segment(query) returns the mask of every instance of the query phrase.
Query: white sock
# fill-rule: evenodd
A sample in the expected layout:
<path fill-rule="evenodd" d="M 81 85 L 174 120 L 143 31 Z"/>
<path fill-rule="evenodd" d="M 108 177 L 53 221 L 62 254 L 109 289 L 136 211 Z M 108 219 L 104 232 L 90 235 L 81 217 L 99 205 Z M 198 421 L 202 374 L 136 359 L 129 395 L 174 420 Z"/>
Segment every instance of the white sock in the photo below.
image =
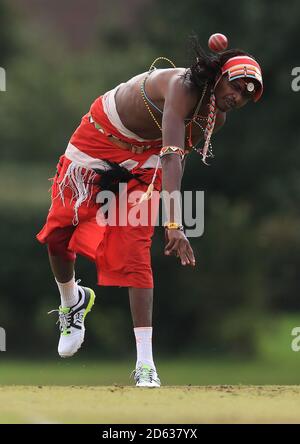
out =
<path fill-rule="evenodd" d="M 138 327 L 134 328 L 134 332 L 136 340 L 137 354 L 137 358 L 136 367 L 139 362 L 150 365 L 155 371 L 156 369 L 153 361 L 152 348 L 152 327 Z"/>
<path fill-rule="evenodd" d="M 59 282 L 55 279 L 58 286 L 61 298 L 61 306 L 64 307 L 71 307 L 77 304 L 78 300 L 79 300 L 78 287 L 77 283 L 75 282 L 75 278 L 73 275 L 73 277 L 70 281 L 65 283 L 61 283 Z"/>

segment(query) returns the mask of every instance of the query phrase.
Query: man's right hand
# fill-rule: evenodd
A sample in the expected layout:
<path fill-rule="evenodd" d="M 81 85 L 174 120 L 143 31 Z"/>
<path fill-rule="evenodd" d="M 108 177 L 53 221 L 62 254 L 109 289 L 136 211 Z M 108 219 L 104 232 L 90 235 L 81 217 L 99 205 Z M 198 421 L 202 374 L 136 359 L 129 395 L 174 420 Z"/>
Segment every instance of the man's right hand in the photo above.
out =
<path fill-rule="evenodd" d="M 180 258 L 182 266 L 188 265 L 195 266 L 195 259 L 193 251 L 191 246 L 188 240 L 183 231 L 175 229 L 165 229 L 166 245 L 164 251 L 165 255 L 175 255 Z"/>

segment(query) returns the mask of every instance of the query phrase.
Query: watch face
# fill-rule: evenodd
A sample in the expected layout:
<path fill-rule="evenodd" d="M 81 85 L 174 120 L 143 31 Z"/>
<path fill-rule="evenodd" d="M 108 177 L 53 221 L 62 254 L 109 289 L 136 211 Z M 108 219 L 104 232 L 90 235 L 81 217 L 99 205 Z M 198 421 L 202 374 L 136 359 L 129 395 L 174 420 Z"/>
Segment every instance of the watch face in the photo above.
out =
<path fill-rule="evenodd" d="M 255 88 L 254 83 L 252 82 L 248 82 L 247 85 L 247 91 L 249 92 L 253 92 Z"/>

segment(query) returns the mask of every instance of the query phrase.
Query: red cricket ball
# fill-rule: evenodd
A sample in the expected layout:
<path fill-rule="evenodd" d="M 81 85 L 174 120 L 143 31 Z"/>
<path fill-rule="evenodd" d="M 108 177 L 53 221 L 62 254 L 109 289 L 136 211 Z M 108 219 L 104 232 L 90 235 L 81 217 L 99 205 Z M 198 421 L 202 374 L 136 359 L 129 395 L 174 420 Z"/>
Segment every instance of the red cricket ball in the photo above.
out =
<path fill-rule="evenodd" d="M 208 45 L 210 49 L 211 50 L 217 53 L 217 52 L 221 52 L 225 50 L 228 46 L 228 40 L 226 36 L 220 33 L 216 33 L 211 35 L 208 41 Z"/>

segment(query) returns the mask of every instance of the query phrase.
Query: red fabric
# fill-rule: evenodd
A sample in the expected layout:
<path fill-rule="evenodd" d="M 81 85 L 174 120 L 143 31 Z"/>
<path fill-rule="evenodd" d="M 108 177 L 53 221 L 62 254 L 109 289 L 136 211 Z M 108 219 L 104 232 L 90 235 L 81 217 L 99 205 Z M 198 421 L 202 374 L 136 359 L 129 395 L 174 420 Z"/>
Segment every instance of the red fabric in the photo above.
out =
<path fill-rule="evenodd" d="M 158 211 L 160 197 L 156 195 L 151 199 L 142 203 L 138 207 L 142 214 L 145 207 L 151 208 L 146 226 L 100 226 L 97 222 L 97 213 L 101 205 L 96 202 L 96 196 L 100 189 L 93 185 L 91 199 L 82 203 L 78 210 L 79 223 L 75 227 L 72 223 L 74 216 L 74 203 L 71 190 L 67 187 L 63 191 L 64 204 L 59 194 L 59 184 L 64 177 L 70 162 L 65 156 L 61 156 L 52 188 L 52 204 L 49 211 L 46 223 L 41 231 L 37 234 L 37 239 L 42 243 L 48 243 L 48 249 L 54 253 L 59 254 L 67 260 L 72 260 L 76 253 L 83 255 L 96 263 L 99 285 L 144 288 L 153 288 L 153 279 L 151 265 L 150 250 L 154 226 L 150 224 L 150 217 L 155 221 Z M 132 154 L 115 146 L 90 123 L 85 115 L 80 126 L 72 136 L 71 141 L 76 147 L 94 157 L 120 162 L 129 159 L 138 160 L 139 164 L 133 171 L 141 174 L 141 179 L 150 184 L 155 169 L 144 169 L 138 168 L 149 156 L 159 151 L 160 147 L 155 142 L 153 148 L 141 154 Z M 92 106 L 98 107 L 97 121 L 108 126 L 110 131 L 126 140 L 110 123 L 103 111 L 101 100 L 97 99 Z M 128 192 L 135 191 L 147 191 L 147 185 L 133 179 L 128 182 Z M 161 186 L 161 169 L 158 169 L 154 188 L 160 192 Z M 133 207 L 129 204 L 126 212 L 126 217 L 131 214 Z M 117 205 L 120 197 L 116 195 Z M 116 214 L 117 222 L 120 215 Z M 131 143 L 139 144 L 135 140 Z M 95 180 L 99 179 L 99 174 Z"/>
<path fill-rule="evenodd" d="M 93 260 L 95 259 L 95 252 L 103 237 L 104 230 L 96 224 L 96 215 L 99 206 L 95 205 L 96 187 L 95 188 L 88 207 L 86 202 L 80 206 L 78 211 L 79 221 L 78 225 L 74 226 L 72 222 L 74 217 L 74 201 L 71 202 L 72 196 L 72 192 L 67 186 L 64 191 L 64 204 L 59 196 L 59 183 L 63 180 L 70 161 L 61 155 L 57 168 L 57 174 L 54 179 L 51 196 L 52 202 L 48 215 L 46 223 L 40 232 L 38 233 L 37 238 L 41 243 L 47 243 L 50 251 L 55 255 L 59 254 L 65 257 L 70 253 L 70 259 L 74 258 L 74 251 L 80 252 L 76 245 L 72 244 L 72 249 L 69 244 L 76 230 L 83 234 L 84 228 L 88 223 L 89 229 L 89 234 L 84 239 L 77 235 L 78 239 L 85 247 L 81 253 Z"/>
<path fill-rule="evenodd" d="M 108 159 L 112 161 L 120 163 L 126 160 L 131 159 L 138 161 L 140 165 L 146 161 L 151 155 L 159 153 L 162 145 L 162 140 L 142 142 L 124 136 L 113 126 L 105 113 L 103 107 L 103 97 L 101 96 L 94 101 L 88 113 L 82 118 L 80 126 L 75 131 L 69 142 L 81 151 L 95 158 Z M 91 114 L 95 122 L 100 123 L 107 133 L 115 135 L 124 141 L 138 146 L 142 146 L 146 144 L 151 144 L 153 147 L 139 154 L 135 154 L 128 150 L 124 150 L 111 143 L 111 142 L 106 136 L 96 129 L 94 125 L 89 122 L 89 113 Z"/>
<path fill-rule="evenodd" d="M 228 60 L 225 63 L 222 68 L 222 73 L 226 72 L 226 70 L 227 70 L 234 66 L 242 64 L 248 64 L 256 67 L 261 73 L 261 69 L 260 66 L 257 62 L 257 61 L 250 57 L 246 56 L 237 56 L 233 57 Z"/>

